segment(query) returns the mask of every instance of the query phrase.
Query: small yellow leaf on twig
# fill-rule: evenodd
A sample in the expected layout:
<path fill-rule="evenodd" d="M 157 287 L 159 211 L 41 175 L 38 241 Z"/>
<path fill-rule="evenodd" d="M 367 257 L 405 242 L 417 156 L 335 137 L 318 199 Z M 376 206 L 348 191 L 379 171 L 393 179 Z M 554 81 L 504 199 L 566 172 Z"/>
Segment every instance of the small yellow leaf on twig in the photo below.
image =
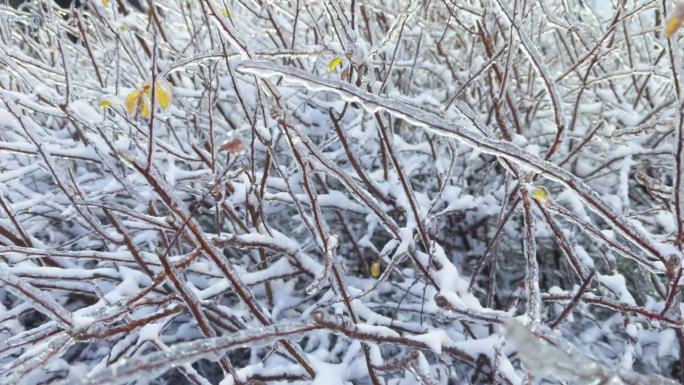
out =
<path fill-rule="evenodd" d="M 379 259 L 373 262 L 370 267 L 370 273 L 371 277 L 376 278 L 378 278 L 380 275 L 381 271 L 381 264 Z"/>
<path fill-rule="evenodd" d="M 150 115 L 149 109 L 146 102 L 145 102 L 144 98 L 140 97 L 138 100 L 138 105 L 140 112 L 141 117 L 147 119 Z"/>
<path fill-rule="evenodd" d="M 109 0 L 101 0 L 101 4 L 105 7 L 107 7 L 109 4 Z"/>
<path fill-rule="evenodd" d="M 666 21 L 665 26 L 664 34 L 666 38 L 670 38 L 684 23 L 684 2 L 680 2 L 675 5 L 671 15 Z"/>
<path fill-rule="evenodd" d="M 537 201 L 542 204 L 546 204 L 548 201 L 548 193 L 544 187 L 536 187 L 532 192 L 531 197 Z"/>
<path fill-rule="evenodd" d="M 138 100 L 140 96 L 140 91 L 138 90 L 134 90 L 134 91 L 127 95 L 124 101 L 124 105 L 130 115 L 134 115 L 135 113 L 138 102 Z"/>
<path fill-rule="evenodd" d="M 112 102 L 109 100 L 103 100 L 98 103 L 98 107 L 102 109 L 113 106 L 112 105 Z"/>
<path fill-rule="evenodd" d="M 683 20 L 680 19 L 674 16 L 673 16 L 669 18 L 668 19 L 665 26 L 665 31 L 664 33 L 666 38 L 670 38 L 680 27 L 682 24 Z"/>
<path fill-rule="evenodd" d="M 133 91 L 127 95 L 124 101 L 124 105 L 128 111 L 129 115 L 134 116 L 136 112 L 139 112 L 141 117 L 146 118 L 150 117 L 151 92 L 151 86 L 149 82 L 145 82 L 142 87 Z M 171 102 L 171 87 L 162 79 L 155 82 L 155 106 L 159 106 L 162 110 L 168 108 Z"/>
<path fill-rule="evenodd" d="M 155 96 L 158 101 L 161 108 L 165 109 L 169 106 L 171 99 L 170 91 L 158 81 L 155 85 Z"/>
<path fill-rule="evenodd" d="M 331 60 L 328 65 L 328 72 L 333 72 L 341 63 L 343 59 L 338 57 L 336 57 Z"/>
<path fill-rule="evenodd" d="M 168 86 L 160 80 L 155 81 L 155 98 L 160 107 L 164 109 L 168 108 L 171 100 L 171 91 L 169 86 Z M 147 97 L 151 97 L 151 87 L 149 83 L 145 83 L 142 88 L 143 92 Z"/>

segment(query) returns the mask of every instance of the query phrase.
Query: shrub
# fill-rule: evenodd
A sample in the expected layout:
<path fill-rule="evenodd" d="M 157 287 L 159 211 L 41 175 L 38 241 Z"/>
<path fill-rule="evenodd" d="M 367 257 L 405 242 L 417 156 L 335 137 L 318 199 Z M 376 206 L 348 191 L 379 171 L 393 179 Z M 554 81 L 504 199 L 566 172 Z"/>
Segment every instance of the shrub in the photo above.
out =
<path fill-rule="evenodd" d="M 462 384 L 579 383 L 673 384 L 684 377 L 679 283 L 682 273 L 684 154 L 679 26 L 684 22 L 684 6 L 651 1 L 517 1 L 161 0 L 134 7 L 122 0 L 90 0 L 67 9 L 45 0 L 0 6 L 0 378 L 7 384 L 272 384 L 288 382 L 322 384 Z"/>

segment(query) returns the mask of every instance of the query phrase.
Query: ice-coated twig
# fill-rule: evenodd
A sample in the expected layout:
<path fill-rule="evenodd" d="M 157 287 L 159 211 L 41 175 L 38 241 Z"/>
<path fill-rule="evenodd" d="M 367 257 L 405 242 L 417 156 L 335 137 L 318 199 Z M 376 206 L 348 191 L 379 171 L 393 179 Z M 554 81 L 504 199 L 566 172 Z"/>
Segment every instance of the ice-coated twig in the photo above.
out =
<path fill-rule="evenodd" d="M 10 268 L 5 264 L 0 261 L 0 282 L 3 288 L 11 292 L 28 303 L 32 307 L 51 318 L 56 322 L 65 330 L 71 330 L 73 326 L 72 314 L 48 294 L 32 286 L 31 284 L 24 282 L 18 277 L 10 272 Z"/>
<path fill-rule="evenodd" d="M 462 0 L 422 1 L 351 0 L 227 1 L 71 1 L 67 9 L 56 2 L 14 0 L 0 4 L 0 384 L 17 385 L 120 383 L 258 385 L 291 383 L 380 385 L 457 383 L 511 385 L 535 382 L 661 384 L 658 374 L 684 381 L 684 335 L 680 313 L 682 262 L 680 60 L 684 17 L 681 4 L 665 1 Z M 519 348 L 504 326 L 517 318 L 534 325 Z"/>
<path fill-rule="evenodd" d="M 523 239 L 526 262 L 525 285 L 527 293 L 527 304 L 526 313 L 530 318 L 532 323 L 539 323 L 541 320 L 541 294 L 539 280 L 539 264 L 537 260 L 537 248 L 534 231 L 535 227 L 535 221 L 532 212 L 529 191 L 523 186 L 520 191 L 523 208 L 524 228 L 524 234 Z"/>
<path fill-rule="evenodd" d="M 613 384 L 636 385 L 676 385 L 677 382 L 657 375 L 649 376 L 640 375 L 630 371 L 606 367 L 585 357 L 569 345 L 562 348 L 551 344 L 530 331 L 518 320 L 512 319 L 506 323 L 506 333 L 515 346 L 525 367 L 536 377 L 543 378 L 552 378 L 574 384 Z"/>
<path fill-rule="evenodd" d="M 29 348 L 28 352 L 22 355 L 9 366 L 0 369 L 0 384 L 5 385 L 11 385 L 21 383 L 22 379 L 45 365 L 50 361 L 62 355 L 74 344 L 74 340 L 70 336 L 63 335 L 57 335 L 47 339 L 44 343 Z"/>
<path fill-rule="evenodd" d="M 122 384 L 140 377 L 147 378 L 152 378 L 178 365 L 192 363 L 203 358 L 215 358 L 232 349 L 243 347 L 267 345 L 283 338 L 290 338 L 294 339 L 302 335 L 317 329 L 316 325 L 288 325 L 270 326 L 255 330 L 249 330 L 221 337 L 217 337 L 182 343 L 171 346 L 166 350 L 141 356 L 130 360 L 126 360 L 99 371 L 90 373 L 79 382 L 84 385 L 107 384 Z"/>
<path fill-rule="evenodd" d="M 554 115 L 554 122 L 556 126 L 556 134 L 552 144 L 546 154 L 545 159 L 549 159 L 554 154 L 561 143 L 565 132 L 564 118 L 561 100 L 556 85 L 549 72 L 548 68 L 534 44 L 530 40 L 526 33 L 522 30 L 520 25 L 515 21 L 515 16 L 508 7 L 502 0 L 495 0 L 500 10 L 505 16 L 520 40 L 521 45 L 528 56 L 535 69 L 542 79 L 550 100 Z"/>
<path fill-rule="evenodd" d="M 672 194 L 674 203 L 674 208 L 676 215 L 677 232 L 676 243 L 681 250 L 684 243 L 684 101 L 682 101 L 675 119 L 674 155 L 675 161 L 674 165 L 673 186 L 674 186 Z"/>
<path fill-rule="evenodd" d="M 448 121 L 399 101 L 371 94 L 346 83 L 318 78 L 298 69 L 285 67 L 281 65 L 266 62 L 244 61 L 240 67 L 242 71 L 265 77 L 276 75 L 284 75 L 287 80 L 301 84 L 314 91 L 329 91 L 340 95 L 343 99 L 358 102 L 371 112 L 382 110 L 441 135 L 454 138 L 485 153 L 501 157 L 521 166 L 527 167 L 547 179 L 553 180 L 578 193 L 583 202 L 624 236 L 651 256 L 661 262 L 662 266 L 655 266 L 656 271 L 664 271 L 665 259 L 657 247 L 639 230 L 607 204 L 600 195 L 583 182 L 565 170 L 526 152 L 508 143 L 483 137 L 476 133 L 471 123 L 463 117 Z"/>
<path fill-rule="evenodd" d="M 226 263 L 224 258 L 201 230 L 199 226 L 188 213 L 181 209 L 170 194 L 172 190 L 162 181 L 149 170 L 142 167 L 137 163 L 133 163 L 133 167 L 148 180 L 162 200 L 187 227 L 190 232 L 194 237 L 204 252 L 219 269 L 223 275 L 227 278 L 235 292 L 248 307 L 250 311 L 261 324 L 266 326 L 271 324 L 268 316 L 258 304 L 255 300 L 251 291 L 245 286 L 240 277 L 230 265 Z M 302 353 L 297 347 L 293 346 L 288 341 L 282 341 L 286 348 L 295 358 L 310 374 L 314 373 L 312 368 L 307 362 Z"/>

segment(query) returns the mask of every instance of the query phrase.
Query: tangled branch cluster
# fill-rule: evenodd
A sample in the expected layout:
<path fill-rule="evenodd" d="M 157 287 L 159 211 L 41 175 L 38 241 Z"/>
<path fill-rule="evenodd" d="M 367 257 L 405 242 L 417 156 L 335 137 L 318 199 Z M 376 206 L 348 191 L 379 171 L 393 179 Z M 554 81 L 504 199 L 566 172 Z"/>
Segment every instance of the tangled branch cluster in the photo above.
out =
<path fill-rule="evenodd" d="M 340 384 L 674 384 L 684 379 L 684 339 L 680 293 L 684 231 L 684 148 L 679 27 L 684 13 L 666 0 L 559 1 L 555 0 L 160 0 L 133 7 L 123 0 L 91 0 L 67 9 L 46 0 L 33 0 L 18 6 L 0 5 L 0 383 L 5 384 Z"/>

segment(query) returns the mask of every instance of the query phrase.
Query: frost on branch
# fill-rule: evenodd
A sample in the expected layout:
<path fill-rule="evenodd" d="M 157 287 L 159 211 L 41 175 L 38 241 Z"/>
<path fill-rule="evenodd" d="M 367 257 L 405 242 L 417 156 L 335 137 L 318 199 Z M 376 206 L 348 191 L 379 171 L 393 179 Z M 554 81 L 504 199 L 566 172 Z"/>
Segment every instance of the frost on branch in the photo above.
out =
<path fill-rule="evenodd" d="M 530 332 L 525 326 L 514 318 L 506 322 L 507 335 L 509 339 L 516 347 L 523 365 L 532 372 L 539 375 L 570 383 L 593 384 L 635 384 L 674 385 L 680 382 L 657 376 L 643 376 L 630 371 L 607 367 L 584 357 L 571 346 L 563 346 L 563 341 L 557 342 L 560 346 L 555 345 L 547 341 L 542 337 Z"/>
<path fill-rule="evenodd" d="M 416 384 L 674 384 L 684 381 L 681 289 L 684 236 L 684 96 L 681 90 L 684 5 L 679 1 L 331 0 L 239 0 L 81 1 L 15 0 L 0 2 L 0 384 L 225 384 L 411 385 Z"/>

